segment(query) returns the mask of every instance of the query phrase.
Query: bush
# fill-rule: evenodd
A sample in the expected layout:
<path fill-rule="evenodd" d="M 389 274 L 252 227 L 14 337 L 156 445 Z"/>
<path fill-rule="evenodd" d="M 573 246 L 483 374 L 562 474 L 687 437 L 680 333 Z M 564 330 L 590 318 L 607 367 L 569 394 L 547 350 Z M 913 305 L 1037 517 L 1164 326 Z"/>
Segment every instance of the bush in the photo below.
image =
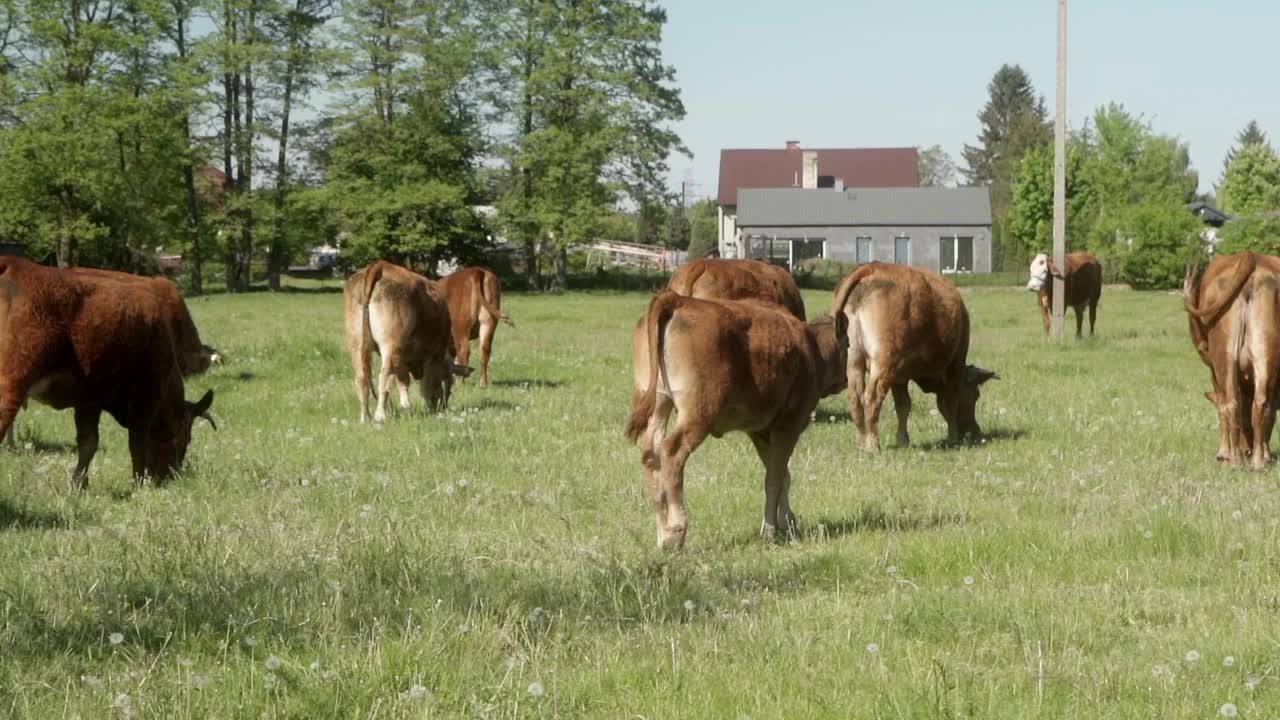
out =
<path fill-rule="evenodd" d="M 1223 227 L 1219 234 L 1221 239 L 1216 252 L 1220 254 L 1229 254 L 1248 251 L 1271 255 L 1280 255 L 1280 217 L 1271 212 L 1264 212 L 1234 219 Z"/>
<path fill-rule="evenodd" d="M 1177 287 L 1181 284 L 1187 263 L 1201 258 L 1204 253 L 1200 222 L 1182 206 L 1161 204 L 1136 206 L 1118 212 L 1098 222 L 1090 236 L 1090 248 L 1102 261 L 1108 280 L 1125 282 L 1137 289 L 1165 289 Z"/>

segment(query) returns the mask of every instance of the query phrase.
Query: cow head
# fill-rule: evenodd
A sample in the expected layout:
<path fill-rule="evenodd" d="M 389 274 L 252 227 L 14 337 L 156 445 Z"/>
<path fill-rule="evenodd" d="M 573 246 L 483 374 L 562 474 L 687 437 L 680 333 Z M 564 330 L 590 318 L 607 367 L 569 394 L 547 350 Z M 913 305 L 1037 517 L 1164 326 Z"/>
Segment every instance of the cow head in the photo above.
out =
<path fill-rule="evenodd" d="M 980 397 L 980 387 L 987 381 L 1000 378 L 995 372 L 972 365 L 966 365 L 957 403 L 957 417 L 958 429 L 962 438 L 966 436 L 976 439 L 981 438 L 981 429 L 976 420 L 976 404 Z"/>
<path fill-rule="evenodd" d="M 150 445 L 147 449 L 144 470 L 159 482 L 163 481 L 184 464 L 186 453 L 190 443 L 192 427 L 196 418 L 203 418 L 216 430 L 216 424 L 209 412 L 213 399 L 213 391 L 209 390 L 195 403 L 183 400 L 180 413 L 177 418 L 168 418 L 154 425 L 151 432 Z"/>
<path fill-rule="evenodd" d="M 1035 256 L 1030 265 L 1029 272 L 1030 277 L 1026 287 L 1030 291 L 1037 292 L 1044 288 L 1049 281 L 1051 275 L 1049 257 L 1046 253 L 1040 253 Z"/>

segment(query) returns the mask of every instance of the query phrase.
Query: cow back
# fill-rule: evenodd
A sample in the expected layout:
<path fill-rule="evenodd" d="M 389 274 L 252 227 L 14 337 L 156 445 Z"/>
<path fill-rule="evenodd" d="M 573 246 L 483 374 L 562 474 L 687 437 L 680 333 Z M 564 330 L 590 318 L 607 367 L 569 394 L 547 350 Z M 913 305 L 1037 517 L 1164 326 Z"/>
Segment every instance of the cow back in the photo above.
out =
<path fill-rule="evenodd" d="M 799 289 L 791 275 L 783 268 L 757 260 L 708 258 L 694 261 L 679 268 L 672 276 L 667 288 L 680 295 L 708 300 L 756 300 L 780 305 L 801 321 L 805 319 L 805 309 Z"/>

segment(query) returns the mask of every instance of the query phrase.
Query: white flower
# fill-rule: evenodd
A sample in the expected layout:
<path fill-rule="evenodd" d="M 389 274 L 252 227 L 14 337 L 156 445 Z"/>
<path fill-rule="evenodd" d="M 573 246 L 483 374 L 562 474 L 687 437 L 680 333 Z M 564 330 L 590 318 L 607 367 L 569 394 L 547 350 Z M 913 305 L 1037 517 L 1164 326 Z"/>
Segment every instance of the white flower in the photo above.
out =
<path fill-rule="evenodd" d="M 1261 677 L 1257 675 L 1249 675 L 1246 679 L 1245 685 L 1247 689 L 1251 691 L 1255 689 L 1259 685 L 1261 681 Z"/>
<path fill-rule="evenodd" d="M 542 683 L 535 681 L 529 685 L 527 691 L 530 696 L 537 698 L 543 696 L 545 691 Z"/>
<path fill-rule="evenodd" d="M 125 693 L 119 693 L 113 700 L 110 706 L 111 708 L 119 710 L 127 714 L 129 713 L 131 705 L 131 699 L 129 695 Z"/>
<path fill-rule="evenodd" d="M 870 654 L 874 654 L 878 653 L 879 649 L 878 644 L 874 643 L 869 643 L 866 647 L 866 651 Z"/>
<path fill-rule="evenodd" d="M 1229 668 L 1233 666 L 1235 661 L 1233 656 L 1227 656 L 1223 657 L 1223 667 Z"/>
<path fill-rule="evenodd" d="M 1220 713 L 1223 718 L 1236 718 L 1238 713 L 1236 705 L 1232 703 L 1225 703 L 1220 708 Z"/>
<path fill-rule="evenodd" d="M 1154 537 L 1154 533 L 1150 530 L 1145 530 L 1147 531 L 1144 531 L 1143 535 L 1145 539 L 1151 539 Z"/>
<path fill-rule="evenodd" d="M 1158 664 L 1153 667 L 1152 672 L 1155 677 L 1160 677 L 1173 674 L 1167 665 L 1162 664 Z"/>
<path fill-rule="evenodd" d="M 100 679 L 95 676 L 89 675 L 83 675 L 80 677 L 82 684 L 91 687 L 97 687 L 101 686 L 102 682 Z"/>
<path fill-rule="evenodd" d="M 1194 663 L 1200 661 L 1200 653 L 1194 649 L 1188 651 L 1185 656 L 1185 661 L 1189 663 Z"/>
<path fill-rule="evenodd" d="M 274 688 L 278 683 L 278 677 L 273 673 L 269 672 L 264 675 L 264 687 L 268 689 Z"/>
<path fill-rule="evenodd" d="M 968 586 L 974 585 L 974 580 L 973 576 L 965 576 L 963 579 L 963 583 Z"/>
<path fill-rule="evenodd" d="M 242 639 L 243 646 L 251 649 L 257 647 L 257 640 L 252 636 L 247 636 Z"/>
<path fill-rule="evenodd" d="M 544 617 L 545 611 L 542 607 L 535 607 L 531 612 L 529 618 L 530 622 L 537 623 Z"/>
<path fill-rule="evenodd" d="M 894 574 L 898 571 L 896 565 L 891 565 L 886 568 L 886 572 L 889 574 Z"/>
<path fill-rule="evenodd" d="M 691 613 L 693 612 L 696 606 L 692 600 L 686 600 L 683 605 L 686 612 Z"/>
<path fill-rule="evenodd" d="M 271 671 L 278 671 L 283 665 L 283 661 L 278 655 L 270 655 L 265 659 L 264 664 L 267 669 Z"/>
<path fill-rule="evenodd" d="M 191 682 L 192 686 L 198 689 L 202 689 L 208 686 L 210 682 L 210 678 L 206 675 L 198 674 L 191 677 Z"/>
<path fill-rule="evenodd" d="M 123 634 L 118 632 L 113 632 L 108 636 L 109 642 L 113 645 L 118 645 L 122 644 L 125 638 Z"/>
<path fill-rule="evenodd" d="M 1241 510 L 1237 510 L 1232 513 L 1232 518 L 1237 521 L 1243 520 L 1243 514 Z M 1234 710 L 1234 706 L 1233 707 Z"/>
<path fill-rule="evenodd" d="M 400 699 L 404 701 L 417 701 L 429 696 L 430 692 L 426 687 L 420 684 L 414 684 L 409 690 L 405 691 L 400 694 Z"/>

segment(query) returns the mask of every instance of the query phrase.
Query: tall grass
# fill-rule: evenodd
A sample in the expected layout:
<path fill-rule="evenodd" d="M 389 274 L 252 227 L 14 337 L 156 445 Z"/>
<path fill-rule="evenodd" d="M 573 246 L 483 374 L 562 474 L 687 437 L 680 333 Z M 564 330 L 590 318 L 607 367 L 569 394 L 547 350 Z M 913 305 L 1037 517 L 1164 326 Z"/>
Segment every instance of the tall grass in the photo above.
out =
<path fill-rule="evenodd" d="M 825 399 L 793 460 L 793 500 L 805 536 L 793 545 L 770 546 L 757 539 L 764 473 L 744 437 L 709 440 L 690 461 L 687 495 L 692 524 L 687 552 L 668 556 L 653 549 L 653 521 L 642 493 L 637 451 L 620 436 L 630 397 L 629 330 L 649 300 L 646 293 L 503 297 L 519 328 L 498 331 L 490 390 L 460 386 L 446 415 L 393 416 L 384 428 L 361 426 L 341 337 L 341 298 L 331 294 L 221 296 L 191 302 L 202 336 L 228 354 L 228 365 L 187 383 L 190 397 L 213 387 L 220 431 L 197 427 L 188 474 L 161 489 L 132 487 L 124 433 L 107 419 L 87 493 L 71 492 L 73 422 L 69 414 L 36 407 L 20 416 L 19 452 L 0 459 L 0 716 L 25 718 L 606 717 L 1216 717 L 1229 702 L 1241 717 L 1273 717 L 1280 704 L 1280 511 L 1274 471 L 1254 475 L 1215 466 L 1216 419 L 1202 396 L 1208 377 L 1189 345 L 1177 296 L 1106 291 L 1095 338 L 1055 345 L 1041 340 L 1034 298 L 1014 290 L 965 289 L 974 325 L 971 359 L 1002 376 L 985 386 L 978 414 L 990 439 L 982 446 L 950 449 L 931 398 L 916 396 L 911 449 L 859 454 L 841 397 Z M 806 292 L 809 308 L 827 307 L 828 293 Z"/>

